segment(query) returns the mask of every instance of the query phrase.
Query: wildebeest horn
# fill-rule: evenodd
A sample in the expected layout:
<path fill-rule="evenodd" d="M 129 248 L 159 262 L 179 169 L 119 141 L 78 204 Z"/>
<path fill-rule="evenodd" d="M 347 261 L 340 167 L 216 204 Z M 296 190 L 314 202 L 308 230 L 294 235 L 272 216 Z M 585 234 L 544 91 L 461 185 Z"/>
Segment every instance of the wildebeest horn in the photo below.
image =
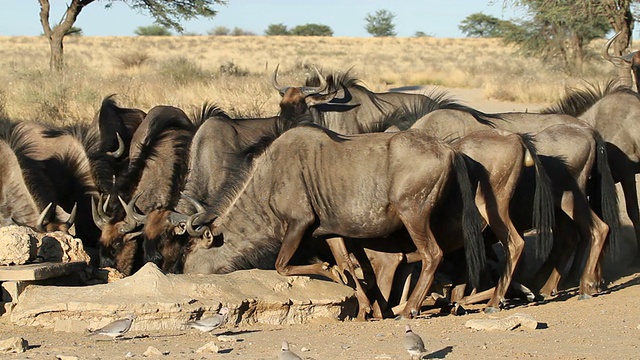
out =
<path fill-rule="evenodd" d="M 320 72 L 314 64 L 313 68 L 317 75 L 320 82 L 320 85 L 317 87 L 302 87 L 301 90 L 302 91 L 304 95 L 311 95 L 318 94 L 326 90 L 328 86 L 327 82 L 325 78 Z"/>
<path fill-rule="evenodd" d="M 36 230 L 40 232 L 46 232 L 46 229 L 43 227 L 47 224 L 45 224 L 45 220 L 51 208 L 53 203 L 51 201 L 44 209 L 40 214 L 36 222 Z"/>
<path fill-rule="evenodd" d="M 628 54 L 623 56 L 614 56 L 609 53 L 609 49 L 611 45 L 615 40 L 622 32 L 617 32 L 612 38 L 607 41 L 603 47 L 602 54 L 603 58 L 607 60 L 617 66 L 616 61 L 622 61 L 626 63 L 631 63 L 633 57 L 637 51 Z"/>
<path fill-rule="evenodd" d="M 108 151 L 106 153 L 111 156 L 115 158 L 121 158 L 125 151 L 125 147 L 124 142 L 121 137 L 119 133 L 120 132 L 116 132 L 116 136 L 118 144 L 118 148 L 114 152 Z"/>
<path fill-rule="evenodd" d="M 132 228 L 128 231 L 132 230 L 139 225 L 146 223 L 146 215 L 137 213 L 135 209 L 135 204 L 138 199 L 142 194 L 144 192 L 140 192 L 135 194 L 129 203 L 127 203 L 119 196 L 118 198 L 124 209 L 126 214 L 125 222 Z"/>
<path fill-rule="evenodd" d="M 202 213 L 206 212 L 206 210 L 202 204 L 190 196 L 183 193 L 182 196 L 190 202 L 192 203 L 196 210 L 196 213 Z"/>
<path fill-rule="evenodd" d="M 101 230 L 103 229 L 106 224 L 109 220 L 105 213 L 104 204 L 103 206 L 102 196 L 100 196 L 99 203 L 96 207 L 95 201 L 93 197 L 91 197 L 92 213 L 93 220 L 96 226 Z M 107 203 L 109 198 L 107 197 Z"/>
<path fill-rule="evenodd" d="M 77 213 L 77 202 L 75 202 L 73 207 L 66 221 L 65 222 L 68 227 L 70 227 L 74 224 L 76 215 Z"/>
<path fill-rule="evenodd" d="M 279 64 L 277 64 L 271 78 L 271 84 L 280 94 L 284 94 L 287 90 L 290 87 L 286 86 L 283 86 L 279 85 L 277 79 L 277 75 L 279 67 Z"/>
<path fill-rule="evenodd" d="M 193 237 L 201 237 L 204 233 L 206 230 L 206 226 L 201 226 L 201 224 L 197 224 L 198 228 L 194 230 L 193 224 L 194 226 L 194 220 L 195 220 L 199 217 L 205 213 L 197 213 L 189 217 L 186 223 L 186 229 L 189 235 Z"/>

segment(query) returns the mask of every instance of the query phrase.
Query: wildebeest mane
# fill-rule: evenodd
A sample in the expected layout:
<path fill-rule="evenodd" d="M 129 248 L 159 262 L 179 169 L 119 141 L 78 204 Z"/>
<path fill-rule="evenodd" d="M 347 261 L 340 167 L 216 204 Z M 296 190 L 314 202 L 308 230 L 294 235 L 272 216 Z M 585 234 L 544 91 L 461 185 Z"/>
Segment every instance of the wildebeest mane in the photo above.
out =
<path fill-rule="evenodd" d="M 171 188 L 171 192 L 167 206 L 173 207 L 178 201 L 181 188 L 178 184 L 183 184 L 187 173 L 188 161 L 188 153 L 194 131 L 194 127 L 190 120 L 174 117 L 152 122 L 143 143 L 138 144 L 140 152 L 136 158 L 132 160 L 127 170 L 117 182 L 116 189 L 126 200 L 130 199 L 138 185 L 148 161 L 160 155 L 157 152 L 157 145 L 163 140 L 172 135 L 175 130 L 180 131 L 185 131 L 174 137 L 173 142 L 174 157 L 184 160 L 174 162 L 171 177 L 168 181 L 172 184 Z"/>
<path fill-rule="evenodd" d="M 35 139 L 30 138 L 30 132 L 21 126 L 14 126 L 3 135 L 7 136 L 6 140 L 9 146 L 13 151 L 20 166 L 24 181 L 26 186 L 39 209 L 43 209 L 49 202 L 54 200 L 55 191 L 46 174 L 46 168 L 45 163 L 34 159 L 30 156 L 32 151 L 35 150 Z"/>
<path fill-rule="evenodd" d="M 227 113 L 214 103 L 207 101 L 205 101 L 200 109 L 192 112 L 190 118 L 192 122 L 196 128 L 200 126 L 205 121 L 210 118 L 215 117 L 223 118 L 231 121 L 231 117 Z"/>
<path fill-rule="evenodd" d="M 546 114 L 563 114 L 578 117 L 584 113 L 596 103 L 608 94 L 623 93 L 634 95 L 640 99 L 640 95 L 629 88 L 619 83 L 618 79 L 611 79 L 603 85 L 586 82 L 586 85 L 584 89 L 570 88 L 566 89 L 566 95 L 555 104 L 542 110 L 541 113 Z"/>
<path fill-rule="evenodd" d="M 425 100 L 418 102 L 413 102 L 408 105 L 404 104 L 388 114 L 380 125 L 383 131 L 388 128 L 395 125 L 401 130 L 405 130 L 414 124 L 417 120 L 434 111 L 445 109 L 463 111 L 470 114 L 474 119 L 480 123 L 492 127 L 496 127 L 491 119 L 499 119 L 501 115 L 495 114 L 487 114 L 463 104 L 454 99 L 447 91 L 439 90 L 435 90 L 425 96 Z"/>
<path fill-rule="evenodd" d="M 368 89 L 360 79 L 352 75 L 352 67 L 345 72 L 337 71 L 329 73 L 325 77 L 328 87 L 326 91 L 328 93 L 337 92 L 344 89 L 349 97 L 349 90 L 355 90 L 365 95 L 380 112 L 384 112 L 384 105 L 392 105 L 378 96 L 372 91 Z M 348 111 L 355 106 L 345 106 L 341 103 L 338 107 L 331 105 L 334 103 L 330 102 L 328 104 L 324 104 L 310 108 L 310 111 L 319 124 L 325 126 L 324 115 L 325 111 Z M 320 81 L 318 75 L 315 73 L 309 75 L 304 86 L 320 86 Z"/>

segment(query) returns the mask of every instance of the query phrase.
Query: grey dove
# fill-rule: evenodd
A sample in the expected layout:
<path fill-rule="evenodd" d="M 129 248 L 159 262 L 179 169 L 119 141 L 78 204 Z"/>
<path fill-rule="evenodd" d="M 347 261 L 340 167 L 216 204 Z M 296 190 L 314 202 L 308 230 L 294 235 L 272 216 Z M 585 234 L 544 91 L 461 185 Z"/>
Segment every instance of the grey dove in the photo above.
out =
<path fill-rule="evenodd" d="M 424 343 L 421 337 L 417 334 L 412 331 L 411 327 L 407 324 L 405 327 L 404 344 L 406 351 L 410 354 L 412 359 L 416 357 L 420 358 L 426 351 Z"/>
<path fill-rule="evenodd" d="M 91 331 L 87 336 L 100 335 L 104 335 L 112 337 L 114 339 L 123 335 L 128 332 L 131 327 L 135 317 L 134 315 L 127 315 L 125 318 L 114 321 L 108 324 L 101 328 Z"/>
<path fill-rule="evenodd" d="M 227 307 L 222 307 L 217 314 L 210 317 L 205 318 L 195 321 L 187 321 L 184 325 L 191 327 L 198 330 L 202 332 L 209 332 L 221 326 L 227 322 L 229 310 Z"/>
<path fill-rule="evenodd" d="M 287 341 L 283 341 L 282 344 L 280 355 L 280 360 L 302 360 L 302 358 L 293 352 L 289 350 L 289 345 Z"/>

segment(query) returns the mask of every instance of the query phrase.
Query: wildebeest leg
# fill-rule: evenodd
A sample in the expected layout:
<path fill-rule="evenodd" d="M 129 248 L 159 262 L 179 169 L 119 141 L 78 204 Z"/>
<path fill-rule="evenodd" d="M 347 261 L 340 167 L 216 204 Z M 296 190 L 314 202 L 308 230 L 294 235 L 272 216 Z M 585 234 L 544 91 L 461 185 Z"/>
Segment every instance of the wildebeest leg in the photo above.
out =
<path fill-rule="evenodd" d="M 356 297 L 359 304 L 359 310 L 357 318 L 360 320 L 365 320 L 367 315 L 371 312 L 371 304 L 356 275 L 355 267 L 347 250 L 344 239 L 341 237 L 334 237 L 326 240 L 337 263 L 342 265 L 340 266 L 345 266 L 353 279 L 356 292 Z"/>
<path fill-rule="evenodd" d="M 282 242 L 282 245 L 276 259 L 275 266 L 278 273 L 285 276 L 300 275 L 318 275 L 326 277 L 336 282 L 341 283 L 340 277 L 331 271 L 327 263 L 319 263 L 307 265 L 288 265 L 299 246 L 307 229 L 313 223 L 313 218 L 311 218 L 304 220 L 290 220 Z"/>
<path fill-rule="evenodd" d="M 635 173 L 626 169 L 624 178 L 620 182 L 624 195 L 627 214 L 633 225 L 635 232 L 637 248 L 638 253 L 640 253 L 640 213 L 638 205 L 638 196 L 636 186 Z"/>
<path fill-rule="evenodd" d="M 561 276 L 572 254 L 578 241 L 578 234 L 575 228 L 573 221 L 568 218 L 565 214 L 561 214 L 556 219 L 556 225 L 554 228 L 554 244 L 549 256 L 538 271 L 537 281 L 533 281 L 538 285 L 540 282 L 540 278 L 549 274 L 546 281 L 539 291 L 539 293 L 544 299 L 556 295 L 558 286 Z"/>
<path fill-rule="evenodd" d="M 579 299 L 587 299 L 600 290 L 599 286 L 602 281 L 600 271 L 599 262 L 603 254 L 603 250 L 607 235 L 609 231 L 609 226 L 605 223 L 589 208 L 587 208 L 592 219 L 592 227 L 593 231 L 591 233 L 589 252 L 583 273 L 580 282 L 580 295 Z M 578 226 L 584 226 L 582 223 Z"/>
<path fill-rule="evenodd" d="M 400 217 L 405 225 L 416 247 L 416 253 L 420 255 L 422 260 L 422 269 L 415 288 L 411 294 L 404 309 L 401 314 L 402 317 L 410 318 L 418 314 L 422 303 L 433 281 L 434 275 L 443 258 L 443 253 L 436 241 L 428 223 L 429 213 L 425 214 L 424 211 L 415 211 L 411 213 L 401 213 Z"/>
<path fill-rule="evenodd" d="M 375 279 L 375 285 L 379 291 L 375 292 L 376 297 L 374 301 L 377 306 L 374 307 L 373 314 L 375 318 L 382 318 L 384 313 L 388 310 L 389 301 L 395 278 L 398 271 L 402 277 L 405 267 L 398 268 L 404 259 L 403 253 L 392 253 L 365 248 L 364 251 L 370 263 Z"/>

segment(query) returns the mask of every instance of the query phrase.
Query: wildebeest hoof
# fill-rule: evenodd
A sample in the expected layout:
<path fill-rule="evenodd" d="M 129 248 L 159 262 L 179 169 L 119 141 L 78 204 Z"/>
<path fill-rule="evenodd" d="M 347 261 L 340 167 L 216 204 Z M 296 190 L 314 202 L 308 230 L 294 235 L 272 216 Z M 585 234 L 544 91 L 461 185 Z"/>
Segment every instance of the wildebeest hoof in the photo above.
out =
<path fill-rule="evenodd" d="M 452 315 L 461 316 L 466 314 L 466 310 L 459 304 L 457 303 L 453 305 L 450 312 Z"/>
<path fill-rule="evenodd" d="M 348 285 L 348 280 L 345 274 L 341 271 L 335 266 L 332 266 L 330 269 L 336 279 L 339 279 L 339 283 L 340 282 L 344 285 Z"/>
<path fill-rule="evenodd" d="M 591 299 L 592 297 L 591 295 L 587 294 L 583 294 L 578 297 L 578 300 L 584 300 Z"/>
<path fill-rule="evenodd" d="M 497 313 L 501 310 L 498 308 L 494 307 L 490 306 L 492 307 L 487 307 L 484 309 L 484 313 L 488 314 L 492 314 Z"/>

